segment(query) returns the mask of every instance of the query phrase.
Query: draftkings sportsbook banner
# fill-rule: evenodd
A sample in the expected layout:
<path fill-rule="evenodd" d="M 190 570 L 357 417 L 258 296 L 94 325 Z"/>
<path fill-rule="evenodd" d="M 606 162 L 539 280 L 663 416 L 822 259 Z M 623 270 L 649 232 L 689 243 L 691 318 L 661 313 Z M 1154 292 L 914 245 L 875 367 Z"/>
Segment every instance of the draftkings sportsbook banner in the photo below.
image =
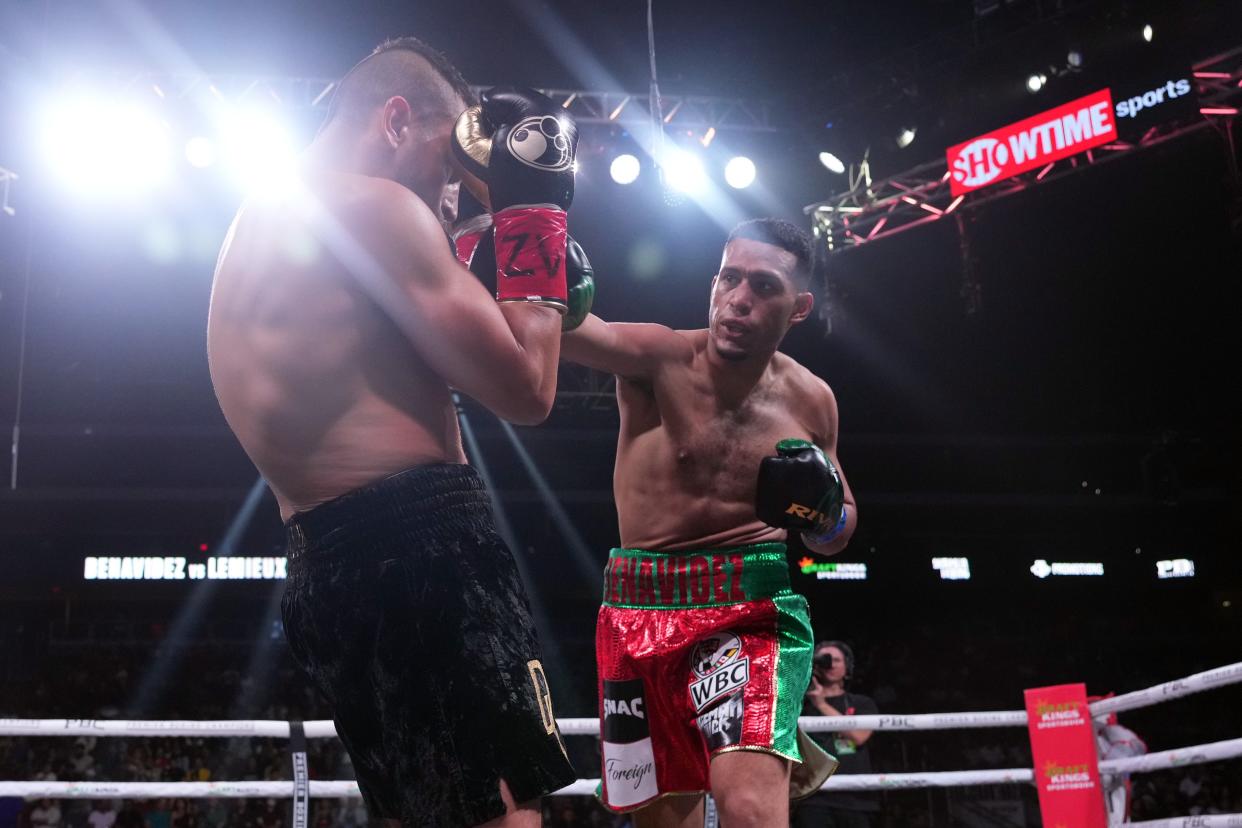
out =
<path fill-rule="evenodd" d="M 1108 828 L 1098 763 L 1097 747 L 1084 684 L 1070 684 L 1025 690 L 1025 700 L 1036 781 L 1043 824 L 1051 828 Z"/>

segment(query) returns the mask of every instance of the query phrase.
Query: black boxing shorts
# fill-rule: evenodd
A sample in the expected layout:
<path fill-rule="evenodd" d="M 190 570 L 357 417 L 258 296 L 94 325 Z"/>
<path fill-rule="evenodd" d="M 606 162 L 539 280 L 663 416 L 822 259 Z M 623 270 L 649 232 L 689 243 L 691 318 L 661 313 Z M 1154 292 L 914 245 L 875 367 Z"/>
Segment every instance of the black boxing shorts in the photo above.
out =
<path fill-rule="evenodd" d="M 512 554 L 496 532 L 489 497 L 476 471 L 466 465 L 433 465 L 406 470 L 292 517 L 286 525 L 289 563 L 281 614 L 292 653 L 332 707 L 336 729 L 349 754 L 371 819 L 399 819 L 404 826 L 474 826 L 504 814 L 498 781 L 504 778 L 517 802 L 529 801 L 568 785 L 576 778 L 556 724 L 534 624 Z"/>

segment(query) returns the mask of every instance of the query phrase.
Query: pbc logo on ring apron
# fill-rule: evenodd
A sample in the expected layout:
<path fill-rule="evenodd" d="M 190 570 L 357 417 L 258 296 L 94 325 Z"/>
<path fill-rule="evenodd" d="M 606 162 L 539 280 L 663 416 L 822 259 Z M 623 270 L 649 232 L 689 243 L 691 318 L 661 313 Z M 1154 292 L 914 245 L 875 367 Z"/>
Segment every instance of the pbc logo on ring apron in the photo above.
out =
<path fill-rule="evenodd" d="M 641 803 L 658 795 L 655 764 L 646 707 L 644 684 L 641 679 L 619 681 L 603 680 L 602 745 L 604 781 L 608 804 L 617 807 L 626 807 Z"/>

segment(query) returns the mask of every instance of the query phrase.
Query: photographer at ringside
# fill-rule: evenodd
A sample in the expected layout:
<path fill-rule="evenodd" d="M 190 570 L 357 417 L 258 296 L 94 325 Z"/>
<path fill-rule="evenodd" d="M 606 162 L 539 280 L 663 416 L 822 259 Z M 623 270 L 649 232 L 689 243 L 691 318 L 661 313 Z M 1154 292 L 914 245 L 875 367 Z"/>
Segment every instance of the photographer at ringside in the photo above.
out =
<path fill-rule="evenodd" d="M 846 690 L 846 683 L 854 676 L 855 659 L 852 650 L 845 642 L 831 640 L 818 643 L 815 648 L 811 683 L 805 694 L 802 716 L 828 716 L 877 715 L 878 710 L 874 700 L 867 696 Z M 801 801 L 790 819 L 793 828 L 872 828 L 879 806 L 878 795 L 872 792 L 860 791 L 821 791 Z M 826 731 L 807 734 L 841 762 L 837 774 L 868 774 L 872 772 L 869 752 L 866 746 L 874 731 L 868 730 L 843 730 L 838 732 Z"/>

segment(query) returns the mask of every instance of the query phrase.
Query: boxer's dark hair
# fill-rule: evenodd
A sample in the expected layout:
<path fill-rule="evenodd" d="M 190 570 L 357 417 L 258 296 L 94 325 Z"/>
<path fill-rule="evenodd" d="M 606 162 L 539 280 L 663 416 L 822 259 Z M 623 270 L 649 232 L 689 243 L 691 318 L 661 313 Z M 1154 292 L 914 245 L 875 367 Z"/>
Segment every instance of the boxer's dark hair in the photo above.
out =
<path fill-rule="evenodd" d="M 759 241 L 776 246 L 793 254 L 796 260 L 794 278 L 799 287 L 805 289 L 809 287 L 813 268 L 813 249 L 810 235 L 788 220 L 768 217 L 745 221 L 736 226 L 729 235 L 726 244 L 736 239 L 746 239 Z"/>
<path fill-rule="evenodd" d="M 476 102 L 476 96 L 461 74 L 443 54 L 417 38 L 409 36 L 385 40 L 374 49 L 371 54 L 355 65 L 338 84 L 330 104 L 325 124 L 340 116 L 359 120 L 394 96 L 402 96 L 416 113 L 438 114 L 447 108 L 457 109 L 456 101 L 446 100 L 441 89 L 427 77 L 428 65 L 468 107 Z"/>

